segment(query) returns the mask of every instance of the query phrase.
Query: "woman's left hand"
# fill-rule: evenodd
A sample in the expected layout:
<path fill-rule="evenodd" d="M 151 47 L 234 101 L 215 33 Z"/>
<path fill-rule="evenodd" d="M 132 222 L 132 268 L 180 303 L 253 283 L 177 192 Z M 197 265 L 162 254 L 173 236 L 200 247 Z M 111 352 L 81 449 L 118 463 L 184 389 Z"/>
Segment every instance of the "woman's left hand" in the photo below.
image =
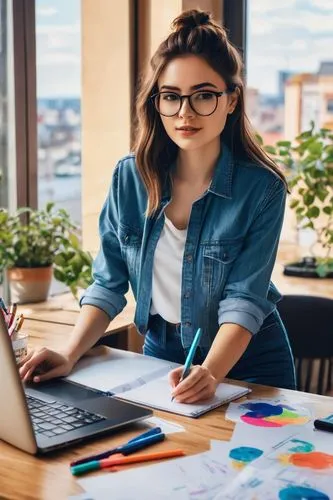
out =
<path fill-rule="evenodd" d="M 183 367 L 176 368 L 169 373 L 169 382 L 172 388 L 172 396 L 176 402 L 183 403 L 194 403 L 206 400 L 211 398 L 214 396 L 218 382 L 216 379 L 206 367 L 199 365 L 195 365 L 191 367 L 190 374 L 185 379 L 180 382 L 183 370 Z"/>

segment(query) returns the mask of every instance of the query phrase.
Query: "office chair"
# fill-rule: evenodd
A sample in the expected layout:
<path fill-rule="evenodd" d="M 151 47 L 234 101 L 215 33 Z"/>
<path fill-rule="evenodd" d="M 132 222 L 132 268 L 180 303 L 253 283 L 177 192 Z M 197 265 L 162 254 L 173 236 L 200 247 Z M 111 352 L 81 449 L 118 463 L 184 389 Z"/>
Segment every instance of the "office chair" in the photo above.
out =
<path fill-rule="evenodd" d="M 309 392 L 313 381 L 313 370 L 314 360 L 319 359 L 319 368 L 318 377 L 316 381 L 316 392 L 319 394 L 324 394 L 331 389 L 332 377 L 333 343 L 333 300 L 328 298 L 312 296 L 294 295 L 285 295 L 281 301 L 277 305 L 278 310 L 286 328 L 295 360 L 295 364 L 297 377 L 297 389 L 302 391 Z M 305 374 L 305 382 L 303 379 Z"/>

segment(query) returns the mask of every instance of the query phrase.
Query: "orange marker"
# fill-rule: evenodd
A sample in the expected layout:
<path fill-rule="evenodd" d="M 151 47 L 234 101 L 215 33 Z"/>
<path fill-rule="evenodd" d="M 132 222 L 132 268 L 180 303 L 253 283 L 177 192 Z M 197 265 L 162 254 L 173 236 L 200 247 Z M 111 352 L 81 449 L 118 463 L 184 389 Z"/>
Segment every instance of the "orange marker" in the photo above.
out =
<path fill-rule="evenodd" d="M 16 333 L 21 329 L 24 319 L 23 315 L 21 314 L 20 314 L 16 322 L 15 327 L 14 329 Z"/>
<path fill-rule="evenodd" d="M 176 450 L 171 450 L 153 453 L 143 454 L 139 455 L 119 456 L 113 456 L 109 458 L 100 461 L 100 468 L 105 468 L 119 465 L 123 465 L 148 461 L 157 460 L 165 458 L 171 458 L 175 457 L 184 456 L 185 452 L 180 449 L 174 449 Z"/>
<path fill-rule="evenodd" d="M 96 461 L 93 461 L 75 466 L 71 467 L 71 471 L 74 476 L 77 476 L 88 472 L 106 468 L 110 468 L 110 472 L 115 472 L 120 469 L 116 466 L 124 465 L 141 462 L 177 457 L 185 455 L 184 451 L 179 449 L 153 453 L 146 454 L 125 456 L 121 454 L 112 455 L 108 458 Z"/>
<path fill-rule="evenodd" d="M 9 335 L 11 336 L 15 336 L 16 333 L 21 329 L 24 319 L 23 315 L 21 313 L 15 320 L 15 324 L 13 323 L 10 328 L 9 331 Z"/>

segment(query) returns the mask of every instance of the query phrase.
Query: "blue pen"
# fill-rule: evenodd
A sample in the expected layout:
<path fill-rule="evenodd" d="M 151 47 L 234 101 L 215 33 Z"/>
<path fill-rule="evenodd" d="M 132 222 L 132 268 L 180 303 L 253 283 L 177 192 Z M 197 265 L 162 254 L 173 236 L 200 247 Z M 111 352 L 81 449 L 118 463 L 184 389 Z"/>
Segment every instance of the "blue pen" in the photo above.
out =
<path fill-rule="evenodd" d="M 137 436 L 133 438 L 124 444 L 96 455 L 91 455 L 79 460 L 71 462 L 70 466 L 72 467 L 76 466 L 93 461 L 96 461 L 107 458 L 113 454 L 120 453 L 124 452 L 120 451 L 123 447 L 135 442 L 146 438 L 152 436 L 157 435 L 162 433 L 161 427 L 156 427 Z"/>
<path fill-rule="evenodd" d="M 119 447 L 117 450 L 117 453 L 121 453 L 123 455 L 130 455 L 130 454 L 154 444 L 162 441 L 166 438 L 164 433 L 158 433 L 160 434 L 151 435 L 145 438 L 136 440 Z M 95 470 L 98 470 L 100 467 L 100 460 L 95 460 L 87 462 L 71 467 L 71 473 L 76 476 Z"/>
<path fill-rule="evenodd" d="M 4 311 L 7 315 L 8 313 L 8 311 L 6 306 L 2 298 L 0 296 L 0 306 Z"/>
<path fill-rule="evenodd" d="M 199 343 L 203 332 L 201 328 L 198 328 L 198 329 L 195 336 L 193 340 L 188 354 L 185 363 L 181 377 L 179 381 L 179 383 L 182 381 L 189 375 L 192 363 Z M 171 402 L 174 398 L 172 397 Z"/>

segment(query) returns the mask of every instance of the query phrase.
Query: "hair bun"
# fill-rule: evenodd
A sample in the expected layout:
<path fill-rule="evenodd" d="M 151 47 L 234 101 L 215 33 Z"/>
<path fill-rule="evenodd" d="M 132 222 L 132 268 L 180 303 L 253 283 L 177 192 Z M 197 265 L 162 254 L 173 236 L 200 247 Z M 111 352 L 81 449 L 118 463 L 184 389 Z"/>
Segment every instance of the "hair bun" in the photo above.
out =
<path fill-rule="evenodd" d="M 182 29 L 192 29 L 198 26 L 209 24 L 211 21 L 211 16 L 209 12 L 201 11 L 196 9 L 186 11 L 181 14 L 173 21 L 172 26 L 173 31 L 178 31 Z"/>

